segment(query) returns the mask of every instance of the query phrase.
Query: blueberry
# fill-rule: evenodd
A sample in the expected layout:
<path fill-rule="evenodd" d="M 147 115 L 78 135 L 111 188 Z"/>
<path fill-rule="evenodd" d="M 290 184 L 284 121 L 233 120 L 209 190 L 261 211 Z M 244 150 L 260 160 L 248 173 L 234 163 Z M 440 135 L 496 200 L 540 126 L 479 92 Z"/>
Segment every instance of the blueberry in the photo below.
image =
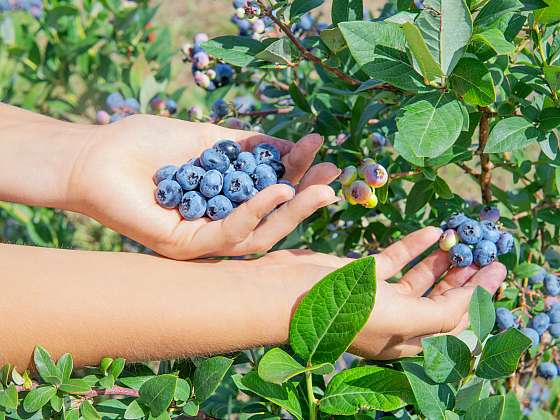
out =
<path fill-rule="evenodd" d="M 221 118 L 225 117 L 229 112 L 229 107 L 227 103 L 222 99 L 219 99 L 214 102 L 212 106 L 212 110 L 216 117 Z"/>
<path fill-rule="evenodd" d="M 447 252 L 448 251 L 454 246 L 459 243 L 459 237 L 456 231 L 452 229 L 448 229 L 444 231 L 440 237 L 439 244 L 440 249 Z"/>
<path fill-rule="evenodd" d="M 134 98 L 127 98 L 125 101 L 125 109 L 126 113 L 130 114 L 134 114 L 139 112 L 140 110 L 140 105 L 138 101 Z"/>
<path fill-rule="evenodd" d="M 543 283 L 544 280 L 546 275 L 547 274 L 545 269 L 541 267 L 540 267 L 538 272 L 534 274 L 528 278 L 529 284 L 534 285 Z"/>
<path fill-rule="evenodd" d="M 560 280 L 557 275 L 550 273 L 545 276 L 544 283 L 544 291 L 547 295 L 554 296 L 558 296 L 560 293 Z"/>
<path fill-rule="evenodd" d="M 554 363 L 550 362 L 544 362 L 538 365 L 537 372 L 540 377 L 547 379 L 551 379 L 555 378 L 558 374 L 558 369 L 556 365 Z"/>
<path fill-rule="evenodd" d="M 481 240 L 476 246 L 473 253 L 473 257 L 475 264 L 481 267 L 487 266 L 496 260 L 497 254 L 497 250 L 496 245 L 492 242 L 488 240 Z"/>
<path fill-rule="evenodd" d="M 176 181 L 168 179 L 163 179 L 158 185 L 155 194 L 156 200 L 161 207 L 168 208 L 176 208 L 181 201 L 182 195 L 182 190 L 180 185 Z"/>
<path fill-rule="evenodd" d="M 206 213 L 209 218 L 213 220 L 220 220 L 225 218 L 232 212 L 233 208 L 232 202 L 228 198 L 223 195 L 218 195 L 208 200 Z"/>
<path fill-rule="evenodd" d="M 114 112 L 117 112 L 122 109 L 125 105 L 125 101 L 123 97 L 120 93 L 116 92 L 111 94 L 106 98 L 106 104 L 109 109 Z"/>
<path fill-rule="evenodd" d="M 102 110 L 101 110 L 96 113 L 96 123 L 101 125 L 105 125 L 110 123 L 111 119 L 111 117 L 106 111 Z"/>
<path fill-rule="evenodd" d="M 531 327 L 535 330 L 541 335 L 547 330 L 550 324 L 550 320 L 549 316 L 545 313 L 537 313 L 531 321 Z"/>
<path fill-rule="evenodd" d="M 480 224 L 476 221 L 469 219 L 461 224 L 458 229 L 458 233 L 461 240 L 464 243 L 471 245 L 477 244 L 482 238 L 482 230 Z"/>
<path fill-rule="evenodd" d="M 273 160 L 280 160 L 281 157 L 279 152 L 274 145 L 267 144 L 259 144 L 254 148 L 253 153 L 258 164 L 267 163 Z"/>
<path fill-rule="evenodd" d="M 168 111 L 171 115 L 175 114 L 177 111 L 177 104 L 174 100 L 170 99 L 168 99 L 165 103 L 165 105 Z"/>
<path fill-rule="evenodd" d="M 256 160 L 253 154 L 249 152 L 241 152 L 238 156 L 236 161 L 232 163 L 236 171 L 242 171 L 248 174 L 252 174 L 255 170 L 257 165 Z"/>
<path fill-rule="evenodd" d="M 492 206 L 486 206 L 481 209 L 479 216 L 481 221 L 489 221 L 496 222 L 498 221 L 500 217 L 500 213 L 498 209 L 496 207 Z"/>
<path fill-rule="evenodd" d="M 449 251 L 448 256 L 451 264 L 457 267 L 462 268 L 469 266 L 473 261 L 473 255 L 471 249 L 467 245 L 463 244 L 455 244 Z"/>
<path fill-rule="evenodd" d="M 553 305 L 547 313 L 552 323 L 560 323 L 560 303 L 557 303 Z"/>
<path fill-rule="evenodd" d="M 253 182 L 247 173 L 240 171 L 234 171 L 226 175 L 224 181 L 224 195 L 232 201 L 234 202 L 241 203 L 246 201 L 254 195 L 254 187 Z"/>
<path fill-rule="evenodd" d="M 500 307 L 496 309 L 496 324 L 500 330 L 505 330 L 510 328 L 516 326 L 515 319 L 511 311 L 506 308 Z"/>
<path fill-rule="evenodd" d="M 218 63 L 215 67 L 216 76 L 215 81 L 218 86 L 225 86 L 231 82 L 235 73 L 233 69 L 230 65 L 222 63 Z"/>
<path fill-rule="evenodd" d="M 540 337 L 537 331 L 532 328 L 524 328 L 520 331 L 529 338 L 531 339 L 532 343 L 532 348 L 536 348 L 539 346 L 540 342 Z"/>
<path fill-rule="evenodd" d="M 237 96 L 233 101 L 235 107 L 237 111 L 241 113 L 253 111 L 255 108 L 255 100 L 250 96 Z"/>
<path fill-rule="evenodd" d="M 284 165 L 281 161 L 277 160 L 272 160 L 268 163 L 269 167 L 270 165 L 274 171 L 275 172 L 278 179 L 282 178 L 285 174 L 286 170 Z"/>
<path fill-rule="evenodd" d="M 199 192 L 195 191 L 187 191 L 183 196 L 181 202 L 179 206 L 179 211 L 183 218 L 187 220 L 192 221 L 201 218 L 205 214 L 207 206 L 206 200 Z"/>
<path fill-rule="evenodd" d="M 377 133 L 373 133 L 370 140 L 373 148 L 375 149 L 384 147 L 386 143 L 387 142 L 385 137 L 381 134 L 376 132 Z"/>
<path fill-rule="evenodd" d="M 188 163 L 181 166 L 178 170 L 175 176 L 177 181 L 185 191 L 195 190 L 199 185 L 206 172 L 203 168 L 190 163 Z"/>
<path fill-rule="evenodd" d="M 501 235 L 501 233 L 498 229 L 494 222 L 488 220 L 484 220 L 480 222 L 480 227 L 481 225 L 483 239 L 490 241 L 494 243 L 497 243 Z"/>
<path fill-rule="evenodd" d="M 125 118 L 128 115 L 119 112 L 117 113 L 112 114 L 110 118 L 110 122 L 113 123 L 121 120 Z"/>
<path fill-rule="evenodd" d="M 447 227 L 452 229 L 456 229 L 463 223 L 469 219 L 462 213 L 453 213 L 447 222 Z"/>
<path fill-rule="evenodd" d="M 222 191 L 224 180 L 222 173 L 214 169 L 213 169 L 206 172 L 200 182 L 199 190 L 205 197 L 209 198 L 213 197 L 217 195 Z"/>
<path fill-rule="evenodd" d="M 227 156 L 230 161 L 231 162 L 235 161 L 239 155 L 241 151 L 239 144 L 231 140 L 223 140 L 216 143 L 213 148 L 219 152 Z"/>
<path fill-rule="evenodd" d="M 157 185 L 162 181 L 165 179 L 173 179 L 178 169 L 175 165 L 167 165 L 158 169 L 154 175 L 153 178 L 154 183 Z"/>
<path fill-rule="evenodd" d="M 216 170 L 223 173 L 229 168 L 230 162 L 227 156 L 221 153 L 214 149 L 206 149 L 200 157 L 200 161 L 203 168 L 207 170 Z"/>
<path fill-rule="evenodd" d="M 342 170 L 342 171 L 338 179 L 340 183 L 344 186 L 348 186 L 352 184 L 357 178 L 358 176 L 358 172 L 356 167 L 351 165 L 346 167 Z"/>
<path fill-rule="evenodd" d="M 560 323 L 552 323 L 551 325 L 550 323 L 549 330 L 548 328 L 550 335 L 554 338 L 559 338 L 560 336 Z"/>
<path fill-rule="evenodd" d="M 276 184 L 277 180 L 276 174 L 273 168 L 267 164 L 260 164 L 256 167 L 255 171 L 251 176 L 254 182 L 256 188 L 260 191 L 271 185 Z"/>
<path fill-rule="evenodd" d="M 514 244 L 514 240 L 512 235 L 508 232 L 502 232 L 496 244 L 497 245 L 498 255 L 501 255 L 509 253 L 513 248 Z"/>

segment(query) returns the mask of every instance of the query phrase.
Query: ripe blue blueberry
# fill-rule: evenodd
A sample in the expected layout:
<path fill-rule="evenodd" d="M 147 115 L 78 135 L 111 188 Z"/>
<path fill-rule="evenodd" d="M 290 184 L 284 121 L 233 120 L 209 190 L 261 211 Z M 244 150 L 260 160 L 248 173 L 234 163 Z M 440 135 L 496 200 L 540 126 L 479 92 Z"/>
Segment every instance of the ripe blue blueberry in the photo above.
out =
<path fill-rule="evenodd" d="M 175 114 L 177 111 L 177 104 L 174 100 L 170 99 L 168 99 L 165 103 L 165 105 L 168 111 L 171 115 Z"/>
<path fill-rule="evenodd" d="M 121 113 L 122 112 L 118 112 L 113 114 L 112 114 L 110 119 L 110 123 L 113 123 L 121 120 L 125 118 L 126 118 L 127 114 Z"/>
<path fill-rule="evenodd" d="M 258 164 L 267 163 L 273 160 L 280 160 L 281 157 L 279 152 L 276 147 L 270 144 L 259 144 L 254 148 L 253 153 Z"/>
<path fill-rule="evenodd" d="M 501 233 L 498 229 L 494 222 L 488 220 L 484 220 L 480 222 L 480 227 L 481 225 L 483 239 L 488 240 L 494 243 L 497 243 L 501 235 Z"/>
<path fill-rule="evenodd" d="M 538 347 L 540 343 L 540 337 L 537 331 L 532 328 L 524 328 L 520 330 L 522 331 L 521 332 L 529 338 L 531 339 L 532 343 L 532 348 L 535 348 L 534 349 Z"/>
<path fill-rule="evenodd" d="M 228 198 L 223 195 L 218 195 L 208 200 L 206 213 L 209 218 L 213 220 L 220 220 L 225 218 L 232 212 L 233 208 L 232 202 Z"/>
<path fill-rule="evenodd" d="M 545 269 L 541 267 L 540 267 L 538 271 L 534 274 L 528 278 L 529 284 L 534 285 L 543 283 L 544 280 L 546 275 L 547 274 Z"/>
<path fill-rule="evenodd" d="M 548 328 L 550 324 L 550 320 L 549 316 L 545 313 L 539 313 L 535 315 L 531 321 L 531 327 L 537 331 L 541 336 Z"/>
<path fill-rule="evenodd" d="M 120 93 L 116 92 L 114 92 L 109 95 L 106 99 L 106 104 L 109 109 L 114 112 L 118 112 L 119 110 L 125 106 L 125 101 L 123 97 Z"/>
<path fill-rule="evenodd" d="M 545 276 L 544 283 L 544 292 L 548 295 L 552 296 L 556 296 L 560 295 L 560 280 L 557 275 L 550 273 Z"/>
<path fill-rule="evenodd" d="M 460 225 L 457 231 L 462 242 L 471 245 L 477 244 L 482 238 L 482 230 L 480 224 L 476 220 L 468 219 Z"/>
<path fill-rule="evenodd" d="M 235 73 L 233 69 L 230 65 L 222 63 L 218 63 L 215 67 L 216 76 L 215 81 L 217 86 L 225 86 L 231 82 Z"/>
<path fill-rule="evenodd" d="M 488 221 L 497 222 L 500 218 L 500 213 L 498 209 L 496 207 L 492 206 L 484 206 L 481 210 L 479 215 L 481 221 Z"/>
<path fill-rule="evenodd" d="M 462 268 L 469 266 L 473 261 L 473 255 L 471 249 L 467 245 L 463 244 L 455 244 L 449 251 L 448 257 L 451 264 L 457 267 Z"/>
<path fill-rule="evenodd" d="M 508 232 L 502 232 L 496 244 L 497 245 L 498 255 L 503 255 L 509 253 L 513 248 L 514 244 L 514 240 L 512 235 Z"/>
<path fill-rule="evenodd" d="M 253 154 L 249 152 L 241 152 L 238 156 L 236 161 L 232 163 L 236 171 L 242 171 L 248 174 L 252 174 L 255 170 L 257 165 L 256 160 Z"/>
<path fill-rule="evenodd" d="M 276 160 L 272 160 L 268 162 L 268 165 L 272 167 L 275 172 L 278 179 L 282 178 L 285 174 L 286 170 L 284 164 L 280 161 Z"/>
<path fill-rule="evenodd" d="M 178 169 L 175 165 L 167 165 L 158 169 L 154 175 L 153 178 L 154 183 L 157 185 L 162 181 L 165 179 L 173 179 Z"/>
<path fill-rule="evenodd" d="M 180 185 L 176 181 L 168 179 L 163 179 L 158 185 L 155 194 L 156 200 L 161 207 L 168 208 L 176 208 L 181 201 L 182 195 L 182 190 Z"/>
<path fill-rule="evenodd" d="M 447 228 L 456 229 L 463 223 L 469 219 L 462 213 L 453 213 L 447 221 Z"/>
<path fill-rule="evenodd" d="M 497 256 L 497 250 L 496 245 L 492 242 L 488 240 L 481 240 L 476 246 L 473 252 L 473 259 L 476 265 L 483 267 L 488 265 L 495 261 Z"/>
<path fill-rule="evenodd" d="M 125 109 L 126 113 L 131 114 L 138 113 L 140 109 L 140 105 L 138 101 L 134 98 L 127 98 L 125 101 Z"/>
<path fill-rule="evenodd" d="M 515 319 L 511 311 L 504 307 L 500 307 L 496 309 L 496 324 L 500 330 L 505 330 L 510 328 L 516 326 Z"/>
<path fill-rule="evenodd" d="M 254 195 L 254 187 L 253 182 L 247 173 L 240 171 L 236 171 L 229 173 L 225 176 L 223 194 L 233 202 L 241 203 L 246 201 Z"/>
<path fill-rule="evenodd" d="M 560 323 L 552 323 L 551 325 L 550 323 L 549 330 L 548 328 L 550 335 L 554 338 L 559 338 L 560 336 Z"/>
<path fill-rule="evenodd" d="M 216 117 L 221 118 L 225 117 L 229 112 L 229 107 L 227 103 L 222 99 L 219 99 L 214 102 L 212 106 L 212 110 Z"/>
<path fill-rule="evenodd" d="M 554 363 L 550 362 L 544 362 L 538 365 L 537 372 L 540 377 L 547 379 L 551 379 L 555 378 L 558 374 L 558 368 Z"/>
<path fill-rule="evenodd" d="M 208 171 L 211 170 L 216 170 L 222 173 L 225 173 L 229 166 L 230 162 L 228 158 L 225 154 L 221 153 L 214 149 L 206 149 L 200 157 L 201 166 Z"/>
<path fill-rule="evenodd" d="M 199 190 L 205 197 L 209 198 L 213 197 L 217 195 L 222 191 L 224 180 L 222 173 L 214 169 L 213 169 L 206 172 L 200 182 Z"/>
<path fill-rule="evenodd" d="M 207 204 L 206 200 L 199 192 L 195 191 L 187 191 L 183 196 L 181 202 L 179 206 L 179 211 L 183 218 L 189 221 L 192 221 L 201 218 L 205 213 L 207 208 Z"/>
<path fill-rule="evenodd" d="M 231 162 L 235 161 L 239 155 L 241 151 L 239 144 L 231 140 L 223 140 L 218 142 L 214 145 L 214 149 L 223 154 L 227 156 L 230 161 Z"/>
<path fill-rule="evenodd" d="M 256 188 L 260 191 L 271 185 L 276 184 L 277 180 L 276 174 L 273 168 L 266 164 L 259 164 L 256 168 L 254 173 L 251 176 L 254 182 Z"/>
<path fill-rule="evenodd" d="M 547 313 L 552 323 L 560 323 L 560 303 L 557 303 L 553 305 Z"/>
<path fill-rule="evenodd" d="M 193 190 L 197 188 L 206 172 L 202 167 L 196 166 L 193 164 L 188 163 L 181 166 L 178 170 L 175 177 L 177 181 L 185 191 Z"/>

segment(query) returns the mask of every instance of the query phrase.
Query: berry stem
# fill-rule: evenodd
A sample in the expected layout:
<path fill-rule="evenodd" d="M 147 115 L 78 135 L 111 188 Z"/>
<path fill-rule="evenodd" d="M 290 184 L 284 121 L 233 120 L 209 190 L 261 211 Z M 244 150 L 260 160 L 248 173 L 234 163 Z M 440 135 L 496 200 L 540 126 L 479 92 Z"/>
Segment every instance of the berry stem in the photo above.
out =
<path fill-rule="evenodd" d="M 312 420 L 316 420 L 317 413 L 316 408 L 317 406 L 313 391 L 312 374 L 309 370 L 305 372 L 306 380 L 306 385 L 308 397 L 309 411 L 309 419 Z"/>
<path fill-rule="evenodd" d="M 491 172 L 492 166 L 489 155 L 484 153 L 485 148 L 489 137 L 489 119 L 492 114 L 488 108 L 481 108 L 482 114 L 479 127 L 479 145 L 477 153 L 480 154 L 481 170 L 480 179 L 479 177 L 482 196 L 482 201 L 486 204 L 492 202 L 492 193 L 491 188 L 492 180 L 492 176 Z"/>

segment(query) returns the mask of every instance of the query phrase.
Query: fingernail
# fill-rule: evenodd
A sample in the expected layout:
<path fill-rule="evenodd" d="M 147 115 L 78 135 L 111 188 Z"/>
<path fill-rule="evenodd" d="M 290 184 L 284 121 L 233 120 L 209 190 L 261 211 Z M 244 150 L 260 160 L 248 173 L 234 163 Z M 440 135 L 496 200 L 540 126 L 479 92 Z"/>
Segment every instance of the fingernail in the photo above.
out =
<path fill-rule="evenodd" d="M 310 137 L 309 142 L 317 147 L 321 146 L 323 143 L 323 137 L 318 134 L 314 133 L 312 134 L 310 134 L 309 137 Z"/>

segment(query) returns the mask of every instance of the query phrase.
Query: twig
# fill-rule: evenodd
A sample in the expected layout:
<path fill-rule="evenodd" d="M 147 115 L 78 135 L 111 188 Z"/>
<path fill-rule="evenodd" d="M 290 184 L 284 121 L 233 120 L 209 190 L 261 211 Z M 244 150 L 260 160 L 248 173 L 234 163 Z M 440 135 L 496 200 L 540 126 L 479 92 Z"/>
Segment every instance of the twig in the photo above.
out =
<path fill-rule="evenodd" d="M 421 171 L 421 169 L 417 169 L 415 170 L 403 172 L 391 173 L 389 176 L 390 179 L 393 180 L 406 177 L 412 176 L 420 173 Z"/>
<path fill-rule="evenodd" d="M 542 209 L 551 208 L 556 209 L 560 209 L 560 202 L 556 202 L 552 203 L 546 203 L 538 205 L 533 208 L 529 211 L 523 211 L 519 213 L 518 213 L 512 217 L 512 220 L 515 221 L 519 220 L 521 218 L 528 216 L 537 211 Z"/>
<path fill-rule="evenodd" d="M 458 166 L 466 173 L 472 176 L 479 178 L 480 176 L 480 174 L 478 174 L 472 169 L 466 165 L 462 163 L 457 163 L 456 161 L 457 166 Z"/>
<path fill-rule="evenodd" d="M 72 394 L 79 398 L 88 399 L 92 399 L 99 396 L 115 395 L 119 395 L 133 397 L 138 397 L 139 393 L 138 390 L 117 386 L 115 386 L 109 389 L 96 389 L 89 391 L 85 393 L 78 393 Z M 36 388 L 40 386 L 40 384 L 34 381 L 33 381 L 30 389 L 23 386 L 17 385 L 15 389 L 19 392 L 23 392 L 31 390 Z"/>
<path fill-rule="evenodd" d="M 480 154 L 481 169 L 480 180 L 480 184 L 482 196 L 482 201 L 486 204 L 492 201 L 492 192 L 491 190 L 492 176 L 491 172 L 492 166 L 489 155 L 484 153 L 484 150 L 486 146 L 489 135 L 489 121 L 491 114 L 488 108 L 481 108 L 482 114 L 479 129 L 479 141 L 478 154 Z"/>
<path fill-rule="evenodd" d="M 275 109 L 260 111 L 254 111 L 240 112 L 236 115 L 241 116 L 252 117 L 256 118 L 261 117 L 265 117 L 269 115 L 282 114 L 286 114 L 292 111 L 294 109 L 292 108 L 277 108 L 279 109 Z"/>

